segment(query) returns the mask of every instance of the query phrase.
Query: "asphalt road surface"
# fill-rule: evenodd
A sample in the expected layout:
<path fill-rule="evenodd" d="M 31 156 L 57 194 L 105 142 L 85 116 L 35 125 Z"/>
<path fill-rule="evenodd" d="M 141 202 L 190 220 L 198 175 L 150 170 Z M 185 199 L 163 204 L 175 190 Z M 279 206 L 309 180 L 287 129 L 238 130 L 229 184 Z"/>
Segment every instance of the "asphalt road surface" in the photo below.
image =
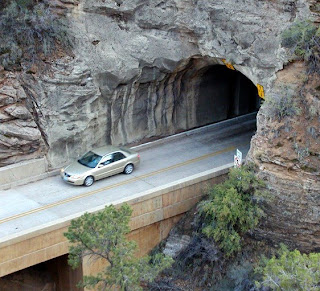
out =
<path fill-rule="evenodd" d="M 160 186 L 233 162 L 233 158 L 237 148 L 242 152 L 244 158 L 248 151 L 251 138 L 255 131 L 256 117 L 252 114 L 247 116 L 226 121 L 187 132 L 140 146 L 134 149 L 140 153 L 141 159 L 140 165 L 131 175 L 119 174 L 96 182 L 90 187 L 68 185 L 58 176 L 48 178 L 32 183 L 7 190 L 0 191 L 0 241 L 4 241 L 7 237 L 62 218 L 77 213 L 124 198 L 129 197 Z"/>

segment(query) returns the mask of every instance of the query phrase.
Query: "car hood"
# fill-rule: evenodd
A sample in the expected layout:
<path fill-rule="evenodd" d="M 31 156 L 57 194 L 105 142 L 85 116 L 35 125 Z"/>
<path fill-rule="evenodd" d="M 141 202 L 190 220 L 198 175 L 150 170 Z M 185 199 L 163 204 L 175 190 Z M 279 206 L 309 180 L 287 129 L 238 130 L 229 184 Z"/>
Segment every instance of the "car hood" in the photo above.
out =
<path fill-rule="evenodd" d="M 70 175 L 79 175 L 84 174 L 84 173 L 89 171 L 92 170 L 92 169 L 83 165 L 76 161 L 65 168 L 65 172 Z"/>

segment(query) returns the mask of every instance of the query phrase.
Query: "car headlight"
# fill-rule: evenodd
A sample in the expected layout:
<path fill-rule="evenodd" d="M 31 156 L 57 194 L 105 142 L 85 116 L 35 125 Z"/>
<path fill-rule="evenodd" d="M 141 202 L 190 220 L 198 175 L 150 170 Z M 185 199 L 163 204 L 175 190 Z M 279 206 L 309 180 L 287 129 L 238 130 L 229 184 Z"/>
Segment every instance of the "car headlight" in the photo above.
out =
<path fill-rule="evenodd" d="M 71 178 L 75 179 L 79 179 L 83 176 L 81 175 L 72 175 Z"/>

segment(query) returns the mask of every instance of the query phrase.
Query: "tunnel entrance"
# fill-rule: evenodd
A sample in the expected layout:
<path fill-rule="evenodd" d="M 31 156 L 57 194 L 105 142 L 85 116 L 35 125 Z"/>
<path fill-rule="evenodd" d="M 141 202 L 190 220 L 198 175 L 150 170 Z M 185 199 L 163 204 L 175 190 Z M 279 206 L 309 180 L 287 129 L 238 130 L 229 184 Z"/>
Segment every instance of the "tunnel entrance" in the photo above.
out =
<path fill-rule="evenodd" d="M 196 114 L 198 126 L 201 126 L 243 115 L 249 113 L 257 111 L 260 104 L 260 99 L 258 96 L 256 87 L 249 79 L 239 72 L 220 65 L 214 65 L 203 70 L 200 78 L 198 99 L 196 109 Z"/>
<path fill-rule="evenodd" d="M 157 67 L 142 67 L 140 76 L 132 84 L 119 86 L 110 106 L 110 113 L 111 119 L 109 125 L 110 143 L 131 145 L 142 143 L 199 127 L 257 111 L 260 106 L 260 100 L 256 86 L 244 75 L 238 71 L 230 69 L 220 64 L 220 60 L 212 58 L 193 58 L 179 64 L 171 71 Z"/>

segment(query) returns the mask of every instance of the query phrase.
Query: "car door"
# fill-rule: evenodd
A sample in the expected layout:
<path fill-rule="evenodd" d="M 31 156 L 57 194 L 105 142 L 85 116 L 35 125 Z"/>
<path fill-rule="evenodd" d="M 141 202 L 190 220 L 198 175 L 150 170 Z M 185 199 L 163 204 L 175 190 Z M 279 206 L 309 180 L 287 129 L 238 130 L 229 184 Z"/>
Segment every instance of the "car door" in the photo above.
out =
<path fill-rule="evenodd" d="M 100 179 L 113 175 L 114 170 L 113 169 L 113 155 L 111 154 L 108 155 L 103 157 L 97 166 L 97 167 L 95 170 L 95 177 L 97 180 Z"/>
<path fill-rule="evenodd" d="M 119 173 L 123 172 L 125 166 L 127 161 L 126 156 L 121 152 L 116 152 L 114 153 L 113 154 L 113 161 L 114 159 L 113 165 L 114 163 L 113 168 L 115 172 L 113 173 Z"/>

